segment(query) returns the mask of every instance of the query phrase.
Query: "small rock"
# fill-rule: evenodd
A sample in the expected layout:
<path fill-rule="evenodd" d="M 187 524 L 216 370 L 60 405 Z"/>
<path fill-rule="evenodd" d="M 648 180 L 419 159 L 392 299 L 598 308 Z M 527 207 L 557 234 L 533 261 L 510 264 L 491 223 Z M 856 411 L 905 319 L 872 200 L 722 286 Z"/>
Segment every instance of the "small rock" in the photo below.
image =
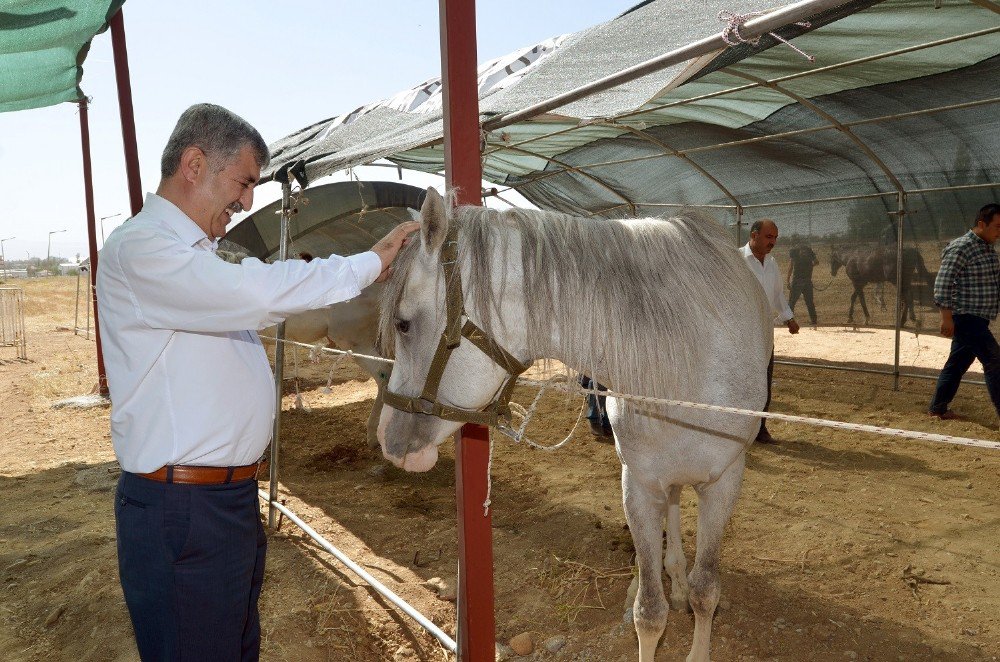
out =
<path fill-rule="evenodd" d="M 413 659 L 415 655 L 413 649 L 406 645 L 402 645 L 393 653 L 393 658 L 394 662 L 405 662 Z"/>
<path fill-rule="evenodd" d="M 966 628 L 962 630 L 962 634 L 964 635 L 971 636 L 975 636 L 979 634 L 979 631 L 976 629 Z"/>
<path fill-rule="evenodd" d="M 516 656 L 513 650 L 508 645 L 501 643 L 496 643 L 495 646 L 496 651 L 495 654 L 495 658 L 496 662 L 504 662 Z"/>
<path fill-rule="evenodd" d="M 965 486 L 966 489 L 973 489 L 973 484 L 972 482 L 968 482 Z"/>
<path fill-rule="evenodd" d="M 51 612 L 44 622 L 44 627 L 48 628 L 54 625 L 58 621 L 65 611 L 66 608 L 65 605 L 61 605 Z"/>
<path fill-rule="evenodd" d="M 844 653 L 845 657 L 852 660 L 857 659 L 858 655 L 855 651 L 853 651 L 849 650 Z"/>
<path fill-rule="evenodd" d="M 436 591 L 438 598 L 445 601 L 454 602 L 457 598 L 457 591 L 455 582 L 447 581 L 438 577 L 434 577 L 425 582 L 426 586 Z"/>
<path fill-rule="evenodd" d="M 515 636 L 508 642 L 510 647 L 516 655 L 521 656 L 530 655 L 534 649 L 534 643 L 530 633 L 525 632 Z"/>
<path fill-rule="evenodd" d="M 551 653 L 556 653 L 566 645 L 566 638 L 558 635 L 545 640 L 543 644 L 544 648 Z"/>
<path fill-rule="evenodd" d="M 378 463 L 367 469 L 366 473 L 371 476 L 376 477 L 380 477 L 385 474 L 386 468 L 383 463 Z"/>

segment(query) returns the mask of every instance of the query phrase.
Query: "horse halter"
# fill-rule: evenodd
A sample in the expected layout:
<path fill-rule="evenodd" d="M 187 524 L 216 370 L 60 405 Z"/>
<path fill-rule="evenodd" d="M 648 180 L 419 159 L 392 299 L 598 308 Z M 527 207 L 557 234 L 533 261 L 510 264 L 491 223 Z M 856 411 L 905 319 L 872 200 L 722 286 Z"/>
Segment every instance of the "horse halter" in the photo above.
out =
<path fill-rule="evenodd" d="M 510 420 L 510 399 L 517 377 L 530 367 L 531 363 L 522 363 L 493 340 L 468 317 L 465 312 L 460 271 L 457 267 L 458 253 L 457 230 L 454 226 L 449 229 L 441 249 L 440 262 L 444 273 L 446 292 L 446 325 L 429 368 L 424 387 L 419 397 L 409 397 L 386 390 L 382 401 L 398 411 L 436 416 L 444 420 L 459 422 L 467 422 L 496 427 L 501 419 Z M 436 399 L 441 379 L 452 351 L 458 347 L 463 337 L 468 340 L 508 373 L 509 377 L 495 394 L 493 400 L 480 410 L 461 409 L 442 404 Z M 462 325 L 462 317 L 467 318 Z"/>

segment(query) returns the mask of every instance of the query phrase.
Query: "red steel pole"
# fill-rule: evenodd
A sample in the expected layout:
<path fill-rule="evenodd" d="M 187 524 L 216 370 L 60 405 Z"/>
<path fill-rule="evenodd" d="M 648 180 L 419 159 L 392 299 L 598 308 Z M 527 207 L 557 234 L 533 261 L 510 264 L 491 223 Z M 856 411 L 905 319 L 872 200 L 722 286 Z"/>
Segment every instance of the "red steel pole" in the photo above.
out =
<path fill-rule="evenodd" d="M 143 194 L 140 176 L 135 126 L 125 34 L 122 11 L 120 8 L 110 21 L 120 115 L 126 164 L 126 169 L 131 215 L 133 216 L 139 212 L 143 203 Z"/>
<path fill-rule="evenodd" d="M 98 261 L 98 255 L 96 235 L 96 218 L 94 200 L 88 114 L 88 102 L 85 98 L 78 101 L 80 121 L 85 198 L 88 232 L 88 241 L 90 264 L 91 299 L 94 312 L 94 325 L 97 355 L 98 379 L 98 390 L 101 395 L 106 396 L 109 394 L 103 355 L 99 321 L 97 313 L 98 307 L 96 292 L 96 284 Z"/>
<path fill-rule="evenodd" d="M 484 426 L 468 424 L 462 428 L 456 444 L 456 478 L 459 556 L 458 601 L 458 652 L 460 662 L 492 662 L 495 658 L 495 628 L 491 513 L 484 513 L 483 504 L 487 496 L 487 475 L 489 460 L 489 430 Z M 480 205 L 482 183 L 478 98 L 475 0 L 439 0 L 441 44 L 446 185 L 457 192 L 457 204 Z"/>

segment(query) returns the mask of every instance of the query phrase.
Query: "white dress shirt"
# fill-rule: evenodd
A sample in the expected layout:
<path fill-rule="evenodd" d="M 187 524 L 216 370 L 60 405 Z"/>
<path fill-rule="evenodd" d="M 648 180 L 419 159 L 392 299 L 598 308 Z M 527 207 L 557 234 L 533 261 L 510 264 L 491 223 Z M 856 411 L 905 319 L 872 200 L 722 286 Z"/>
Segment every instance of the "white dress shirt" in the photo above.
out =
<path fill-rule="evenodd" d="M 116 456 L 124 471 L 147 474 L 165 465 L 241 466 L 256 463 L 270 442 L 275 408 L 274 382 L 268 359 L 255 330 L 280 322 L 289 315 L 351 299 L 377 278 L 381 270 L 381 259 L 373 252 L 310 261 L 293 260 L 269 264 L 250 257 L 238 265 L 225 262 L 214 254 L 216 244 L 176 206 L 155 194 L 148 194 L 141 212 L 111 233 L 100 253 L 97 275 L 99 318 L 108 384 L 112 400 L 111 431 Z"/>
<path fill-rule="evenodd" d="M 793 318 L 793 314 L 787 302 L 784 291 L 780 273 L 774 258 L 768 253 L 763 263 L 754 256 L 748 243 L 740 249 L 748 265 L 763 288 L 776 323 L 784 324 Z"/>

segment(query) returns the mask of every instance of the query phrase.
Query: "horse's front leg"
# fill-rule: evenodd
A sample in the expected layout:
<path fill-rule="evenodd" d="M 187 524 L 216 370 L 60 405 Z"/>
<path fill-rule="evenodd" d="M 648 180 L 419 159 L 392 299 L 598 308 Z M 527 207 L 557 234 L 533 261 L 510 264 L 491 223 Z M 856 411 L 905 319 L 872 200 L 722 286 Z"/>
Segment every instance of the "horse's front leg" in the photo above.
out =
<path fill-rule="evenodd" d="M 857 290 L 858 299 L 860 303 L 863 313 L 865 317 L 865 325 L 869 324 L 870 320 L 870 315 L 869 311 L 867 307 L 863 289 Z"/>
<path fill-rule="evenodd" d="M 636 552 L 638 575 L 634 582 L 636 590 L 633 606 L 633 619 L 639 642 L 639 662 L 653 662 L 657 645 L 666 625 L 669 608 L 664 593 L 662 582 L 662 551 L 664 504 L 663 495 L 646 488 L 632 475 L 627 466 L 623 464 L 622 479 L 624 509 Z"/>
<path fill-rule="evenodd" d="M 681 532 L 680 501 L 682 486 L 674 485 L 669 488 L 667 506 L 666 547 L 664 557 L 664 568 L 671 580 L 670 605 L 673 609 L 680 611 L 691 611 L 688 599 L 689 587 L 687 579 L 687 561 L 683 548 Z"/>
<path fill-rule="evenodd" d="M 692 647 L 686 662 L 709 662 L 712 623 L 721 592 L 718 567 L 722 539 L 725 527 L 731 516 L 739 494 L 745 463 L 745 454 L 741 454 L 738 460 L 728 467 L 718 480 L 696 487 L 699 499 L 698 512 L 697 550 L 690 578 L 690 603 L 695 615 L 695 626 Z"/>

